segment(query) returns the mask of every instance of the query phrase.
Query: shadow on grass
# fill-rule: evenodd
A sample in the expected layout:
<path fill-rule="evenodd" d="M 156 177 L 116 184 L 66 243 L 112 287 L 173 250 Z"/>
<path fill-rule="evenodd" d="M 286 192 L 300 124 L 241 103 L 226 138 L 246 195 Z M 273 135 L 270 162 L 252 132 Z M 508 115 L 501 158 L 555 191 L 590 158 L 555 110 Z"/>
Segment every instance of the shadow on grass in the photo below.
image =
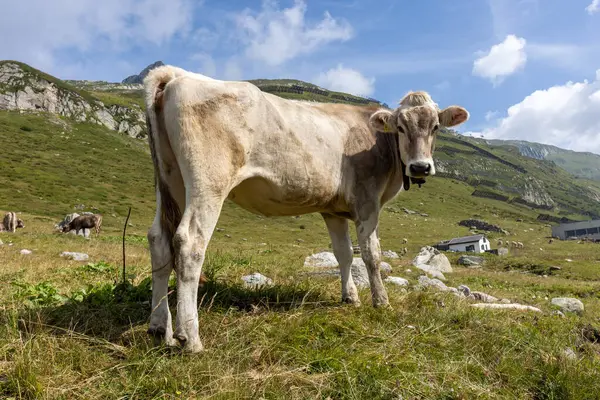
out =
<path fill-rule="evenodd" d="M 112 341 L 118 340 L 123 333 L 134 327 L 148 323 L 151 310 L 151 279 L 147 278 L 135 286 L 129 282 L 118 284 L 106 283 L 94 285 L 80 290 L 53 304 L 35 302 L 27 298 L 27 303 L 35 305 L 10 312 L 6 310 L 0 311 L 0 321 L 13 321 L 21 332 L 27 335 L 34 335 L 42 330 L 47 333 L 49 331 L 56 335 L 62 335 L 76 333 Z M 337 306 L 336 302 L 321 289 L 313 287 L 308 283 L 284 284 L 258 288 L 251 288 L 236 284 L 209 279 L 198 290 L 198 307 L 205 312 L 225 312 L 232 309 L 242 312 L 253 312 L 257 310 L 276 311 L 285 311 L 302 307 L 310 307 Z M 169 301 L 172 313 L 175 317 L 176 289 L 172 284 L 169 289 Z"/>

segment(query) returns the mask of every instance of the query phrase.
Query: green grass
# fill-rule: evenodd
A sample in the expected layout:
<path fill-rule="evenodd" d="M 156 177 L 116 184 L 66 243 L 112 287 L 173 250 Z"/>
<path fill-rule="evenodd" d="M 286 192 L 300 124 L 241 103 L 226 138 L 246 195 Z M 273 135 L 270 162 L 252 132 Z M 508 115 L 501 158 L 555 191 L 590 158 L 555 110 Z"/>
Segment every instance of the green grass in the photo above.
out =
<path fill-rule="evenodd" d="M 4 397 L 47 398 L 261 398 L 398 398 L 491 398 L 495 399 L 570 398 L 596 398 L 600 387 L 600 346 L 583 337 L 586 325 L 599 328 L 597 317 L 600 307 L 597 245 L 556 242 L 539 252 L 546 233 L 537 225 L 504 220 L 504 225 L 526 243 L 527 248 L 506 258 L 488 256 L 485 268 L 477 271 L 456 267 L 447 284 L 466 284 L 477 290 L 542 308 L 546 314 L 476 310 L 451 295 L 388 287 L 393 310 L 377 310 L 370 308 L 368 290 L 360 293 L 364 305 L 360 309 L 339 305 L 339 278 L 307 277 L 302 263 L 305 256 L 328 247 L 324 224 L 315 218 L 269 220 L 267 229 L 261 229 L 267 221 L 236 222 L 235 218 L 251 216 L 229 207 L 219 224 L 227 230 L 215 234 L 204 270 L 211 279 L 199 292 L 201 333 L 207 352 L 187 357 L 154 346 L 145 333 L 149 312 L 149 261 L 145 243 L 128 243 L 128 272 L 134 284 L 121 290 L 113 284 L 119 280 L 120 243 L 109 239 L 119 233 L 91 240 L 47 234 L 44 220 L 34 220 L 20 234 L 0 236 L 6 244 L 10 239 L 15 246 L 0 246 L 0 256 L 5 263 L 0 279 L 2 286 L 0 320 L 0 392 Z M 404 214 L 388 213 L 383 216 L 382 248 L 395 248 L 406 235 L 413 255 L 434 225 L 447 232 L 458 232 L 452 209 L 444 210 L 438 205 L 431 220 Z M 560 318 L 550 314 L 549 296 L 578 296 L 586 305 L 585 315 Z M 257 292 L 241 287 L 240 275 L 258 271 L 274 279 L 275 287 Z M 508 272 L 506 266 L 521 267 L 524 259 L 563 268 L 546 279 L 534 273 Z M 413 284 L 419 274 L 404 272 L 412 256 L 392 261 L 395 275 L 406 276 Z M 89 252 L 92 262 L 74 262 L 57 257 L 61 250 Z M 571 361 L 563 355 L 566 348 L 573 350 L 579 359 Z M 23 246 L 35 250 L 28 258 L 17 253 Z M 308 229 L 297 229 L 300 220 Z M 305 239 L 297 245 L 294 238 Z M 457 255 L 451 255 L 454 267 Z"/>
<path fill-rule="evenodd" d="M 450 287 L 462 284 L 494 296 L 541 308 L 543 313 L 478 310 L 453 295 L 388 286 L 392 310 L 373 310 L 368 290 L 361 290 L 361 309 L 340 305 L 340 285 L 338 277 L 310 275 L 303 263 L 306 256 L 330 248 L 325 222 L 318 215 L 266 219 L 246 212 L 227 201 L 209 248 L 203 272 L 210 279 L 199 291 L 200 333 L 207 351 L 190 357 L 154 345 L 146 333 L 150 309 L 150 263 L 146 233 L 154 216 L 153 170 L 146 142 L 132 139 L 98 126 L 40 114 L 1 111 L 0 116 L 0 211 L 18 211 L 26 226 L 15 234 L 0 233 L 0 365 L 0 398 L 91 399 L 117 398 L 322 399 L 589 399 L 600 398 L 600 344 L 593 339 L 600 328 L 600 244 L 548 241 L 550 228 L 536 220 L 540 210 L 471 195 L 476 187 L 516 197 L 522 195 L 525 178 L 536 178 L 560 206 L 549 214 L 581 218 L 583 213 L 597 212 L 599 207 L 588 200 L 589 192 L 600 192 L 597 182 L 575 179 L 551 163 L 529 159 L 508 148 L 496 148 L 474 141 L 476 148 L 440 134 L 436 159 L 451 178 L 433 177 L 421 188 L 414 186 L 383 209 L 380 227 L 381 249 L 409 250 L 401 259 L 389 260 L 395 276 L 406 277 L 414 286 L 420 274 L 410 263 L 421 247 L 470 233 L 458 221 L 475 217 L 509 230 L 510 236 L 489 234 L 493 246 L 498 238 L 524 242 L 525 249 L 513 249 L 508 257 L 487 256 L 483 269 L 467 269 L 457 265 L 459 254 L 448 254 L 455 272 L 446 274 Z M 55 232 L 53 226 L 79 204 L 104 215 L 102 234 L 89 240 Z M 581 298 L 586 309 L 582 316 L 555 317 L 549 299 L 560 296 Z M 139 92 L 101 91 L 92 93 L 108 105 L 142 105 Z M 244 288 L 240 276 L 258 271 L 274 280 L 275 286 L 257 291 Z M 129 206 L 133 208 L 126 239 L 128 284 L 121 283 L 121 232 Z M 78 262 L 59 257 L 64 250 L 89 253 L 89 261 Z M 567 348 L 576 353 L 576 361 L 564 356 Z M 172 278 L 171 306 L 177 296 Z M 402 207 L 429 215 L 406 214 Z M 511 165 L 526 169 L 528 174 L 519 173 Z M 25 248 L 33 251 L 30 255 L 19 254 Z"/>
<path fill-rule="evenodd" d="M 458 254 L 448 254 L 455 272 L 447 274 L 449 286 L 464 284 L 491 295 L 542 308 L 543 313 L 479 310 L 449 294 L 388 287 L 393 310 L 374 310 L 367 289 L 360 292 L 362 308 L 341 306 L 339 277 L 311 276 L 303 265 L 304 257 L 330 247 L 324 222 L 317 215 L 268 219 L 252 215 L 227 202 L 209 248 L 204 270 L 209 279 L 199 292 L 200 332 L 207 351 L 190 357 L 154 345 L 146 333 L 150 309 L 150 262 L 145 235 L 154 215 L 153 170 L 145 144 L 89 124 L 57 125 L 44 116 L 2 112 L 0 116 L 0 140 L 7 156 L 0 160 L 0 201 L 4 210 L 21 211 L 26 227 L 15 234 L 1 233 L 0 260 L 0 398 L 94 399 L 113 398 L 192 398 L 243 399 L 249 398 L 414 399 L 595 399 L 600 391 L 600 345 L 593 340 L 600 310 L 599 244 L 554 241 L 548 245 L 549 228 L 536 221 L 537 210 L 472 196 L 473 187 L 461 181 L 436 177 L 400 196 L 382 212 L 380 232 L 382 250 L 408 248 L 408 255 L 392 261 L 393 275 L 405 277 L 414 285 L 420 273 L 410 263 L 420 247 L 469 232 L 457 222 L 467 218 L 481 218 L 509 230 L 509 239 L 526 244 L 506 257 L 487 255 L 485 267 L 474 270 L 457 266 Z M 53 232 L 53 225 L 80 203 L 98 208 L 106 217 L 102 234 L 89 240 Z M 587 308 L 582 316 L 554 317 L 549 299 L 559 296 L 579 297 Z M 127 286 L 117 285 L 121 280 L 121 232 L 128 206 L 133 208 L 127 240 Z M 258 271 L 274 280 L 275 286 L 258 291 L 243 288 L 240 276 Z M 89 253 L 89 261 L 78 262 L 59 257 L 64 250 Z M 429 213 L 429 217 L 403 213 L 402 208 Z M 578 357 L 574 361 L 563 355 L 570 348 Z M 29 256 L 19 254 L 24 247 L 33 251 Z M 489 234 L 493 244 L 503 234 Z"/>
<path fill-rule="evenodd" d="M 105 106 L 109 107 L 113 105 L 121 106 L 130 108 L 134 107 L 134 108 L 138 107 L 143 110 L 145 107 L 144 101 L 141 95 L 126 93 L 106 91 L 101 91 L 91 91 L 91 93 L 105 104 Z"/>
<path fill-rule="evenodd" d="M 2 111 L 0 115 L 0 140 L 4 155 L 0 160 L 0 184 L 3 188 L 0 192 L 0 202 L 2 208 L 58 218 L 74 211 L 74 205 L 84 204 L 89 211 L 95 209 L 105 215 L 104 224 L 112 225 L 114 216 L 127 215 L 128 207 L 132 207 L 133 223 L 143 215 L 146 219 L 154 207 L 153 192 L 153 171 L 146 142 L 133 140 L 94 124 L 67 124 L 66 129 L 63 125 L 51 123 L 45 115 L 24 114 Z"/>

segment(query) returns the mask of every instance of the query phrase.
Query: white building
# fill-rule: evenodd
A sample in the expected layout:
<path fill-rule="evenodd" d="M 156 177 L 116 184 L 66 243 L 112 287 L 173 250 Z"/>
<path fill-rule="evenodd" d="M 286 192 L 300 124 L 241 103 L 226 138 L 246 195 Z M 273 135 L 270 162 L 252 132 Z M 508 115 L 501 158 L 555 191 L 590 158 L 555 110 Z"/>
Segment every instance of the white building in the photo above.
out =
<path fill-rule="evenodd" d="M 475 235 L 456 238 L 449 240 L 440 242 L 436 247 L 440 250 L 444 250 L 460 252 L 468 252 L 483 253 L 491 249 L 489 240 L 482 234 Z"/>
<path fill-rule="evenodd" d="M 600 240 L 600 220 L 587 220 L 589 221 L 584 221 L 560 224 L 561 225 L 552 226 L 552 236 L 564 240 L 571 238 L 582 238 L 586 237 L 592 239 Z"/>

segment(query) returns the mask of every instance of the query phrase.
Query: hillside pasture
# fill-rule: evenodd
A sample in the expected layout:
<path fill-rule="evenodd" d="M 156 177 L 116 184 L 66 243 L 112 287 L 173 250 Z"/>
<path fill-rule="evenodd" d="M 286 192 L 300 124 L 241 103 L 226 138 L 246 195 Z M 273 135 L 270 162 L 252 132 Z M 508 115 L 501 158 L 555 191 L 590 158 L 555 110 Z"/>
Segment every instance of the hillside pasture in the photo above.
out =
<path fill-rule="evenodd" d="M 409 255 L 388 261 L 393 267 L 392 275 L 407 278 L 414 286 L 420 273 L 410 262 L 422 245 L 469 232 L 457 220 L 482 213 L 489 222 L 501 224 L 512 235 L 490 234 L 494 248 L 496 236 L 524 242 L 525 249 L 513 249 L 508 257 L 487 256 L 484 268 L 472 269 L 456 266 L 457 254 L 448 253 L 455 272 L 446 274 L 449 287 L 464 284 L 475 290 L 541 308 L 543 313 L 475 309 L 452 294 L 399 288 L 387 284 L 392 310 L 372 309 L 368 289 L 361 290 L 362 308 L 341 305 L 339 277 L 309 274 L 314 270 L 302 266 L 305 256 L 328 249 L 329 241 L 323 221 L 317 216 L 268 219 L 255 216 L 227 203 L 210 246 L 204 272 L 210 280 L 199 289 L 201 334 L 207 351 L 192 357 L 153 344 L 146 332 L 150 309 L 150 263 L 145 233 L 152 215 L 133 214 L 127 237 L 127 286 L 121 286 L 121 228 L 124 218 L 115 218 L 98 238 L 87 239 L 52 232 L 56 218 L 40 215 L 22 214 L 27 227 L 15 234 L 2 233 L 0 285 L 5 288 L 0 295 L 0 394 L 5 397 L 24 398 L 292 398 L 386 399 L 393 398 L 487 398 L 491 399 L 572 398 L 597 398 L 600 388 L 600 344 L 593 341 L 600 324 L 600 244 L 548 241 L 549 229 L 508 204 L 461 195 L 469 189 L 461 183 L 431 179 L 425 187 L 401 195 L 382 216 L 381 232 L 382 249 L 409 248 Z M 549 299 L 560 296 L 577 297 L 586 305 L 584 315 L 555 316 Z M 258 290 L 243 287 L 240 277 L 257 271 L 273 279 L 274 286 Z M 64 250 L 89 253 L 89 261 L 78 262 L 59 257 Z M 428 213 L 429 217 L 402 212 L 402 207 Z M 33 254 L 21 255 L 20 249 L 30 249 Z"/>
<path fill-rule="evenodd" d="M 387 284 L 392 308 L 385 311 L 371 308 L 369 289 L 360 290 L 361 308 L 340 305 L 340 277 L 304 267 L 305 256 L 330 249 L 326 226 L 318 215 L 269 219 L 250 214 L 227 201 L 209 248 L 203 271 L 208 280 L 199 290 L 200 334 L 207 351 L 191 356 L 155 344 L 146 333 L 150 312 L 150 263 L 146 233 L 155 213 L 152 166 L 146 144 L 93 125 L 73 123 L 54 116 L 3 111 L 0 115 L 0 143 L 6 156 L 0 159 L 0 212 L 16 211 L 26 224 L 15 233 L 0 234 L 0 398 L 87 399 L 124 398 L 164 399 L 185 398 L 236 399 L 282 398 L 365 399 L 595 399 L 600 390 L 600 244 L 555 241 L 549 245 L 550 228 L 536 219 L 538 211 L 520 205 L 472 196 L 473 186 L 457 180 L 432 176 L 422 188 L 415 186 L 384 207 L 380 228 L 381 250 L 409 251 L 399 259 L 386 259 L 393 267 L 392 275 L 409 279 L 410 287 L 402 288 Z M 474 309 L 471 302 L 448 293 L 416 289 L 420 272 L 411 261 L 423 246 L 470 233 L 457 222 L 474 217 L 505 228 L 510 234 L 489 233 L 493 248 L 498 238 L 524 242 L 524 249 L 511 249 L 507 257 L 487 255 L 484 267 L 475 270 L 457 265 L 459 254 L 447 253 L 455 272 L 446 274 L 448 286 L 468 285 L 470 289 L 540 308 L 543 313 Z M 67 214 L 84 210 L 103 213 L 103 228 L 99 237 L 84 238 L 56 232 L 53 226 Z M 552 297 L 576 297 L 586 305 L 582 315 L 555 316 Z M 258 272 L 272 279 L 273 286 L 257 290 L 244 287 L 241 276 Z M 132 210 L 126 237 L 126 284 L 122 284 L 121 234 L 129 206 Z M 76 262 L 60 256 L 65 251 L 87 253 L 90 260 Z M 173 277 L 169 296 L 173 307 L 176 296 Z"/>

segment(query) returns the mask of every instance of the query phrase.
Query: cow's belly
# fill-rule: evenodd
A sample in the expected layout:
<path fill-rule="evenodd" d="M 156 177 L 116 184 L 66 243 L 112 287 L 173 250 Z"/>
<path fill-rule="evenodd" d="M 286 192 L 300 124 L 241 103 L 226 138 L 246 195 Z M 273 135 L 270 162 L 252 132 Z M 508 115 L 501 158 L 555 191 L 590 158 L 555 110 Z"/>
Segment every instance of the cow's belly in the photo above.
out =
<path fill-rule="evenodd" d="M 270 179 L 262 177 L 252 177 L 244 180 L 229 193 L 228 199 L 248 211 L 265 216 L 288 216 L 329 211 L 345 211 L 334 189 L 327 185 L 306 185 L 307 181 L 301 182 L 283 182 L 276 179 Z"/>

